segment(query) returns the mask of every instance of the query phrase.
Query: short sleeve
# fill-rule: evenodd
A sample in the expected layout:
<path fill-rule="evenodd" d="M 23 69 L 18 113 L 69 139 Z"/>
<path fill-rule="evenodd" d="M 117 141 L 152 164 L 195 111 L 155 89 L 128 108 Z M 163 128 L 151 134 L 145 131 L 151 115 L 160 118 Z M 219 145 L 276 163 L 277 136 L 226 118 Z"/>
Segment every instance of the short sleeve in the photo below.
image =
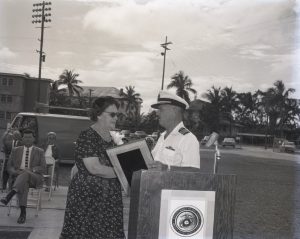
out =
<path fill-rule="evenodd" d="M 88 157 L 90 157 L 97 156 L 96 147 L 94 147 L 93 138 L 89 133 L 89 131 L 87 130 L 81 132 L 76 142 L 75 155 L 75 162 L 78 168 L 79 173 L 81 171 L 83 171 L 88 172 L 86 168 L 82 159 Z"/>
<path fill-rule="evenodd" d="M 196 137 L 192 134 L 187 134 L 182 141 L 180 147 L 182 150 L 182 155 L 183 157 L 181 165 L 183 167 L 191 167 L 200 168 L 200 156 L 199 143 Z"/>

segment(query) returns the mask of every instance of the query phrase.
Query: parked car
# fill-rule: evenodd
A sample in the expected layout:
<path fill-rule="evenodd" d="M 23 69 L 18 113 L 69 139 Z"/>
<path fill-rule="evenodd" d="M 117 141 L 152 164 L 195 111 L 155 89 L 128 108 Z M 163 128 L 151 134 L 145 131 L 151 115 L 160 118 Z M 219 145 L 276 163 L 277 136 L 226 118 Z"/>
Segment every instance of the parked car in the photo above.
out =
<path fill-rule="evenodd" d="M 223 147 L 230 146 L 234 148 L 235 148 L 236 144 L 236 142 L 234 138 L 224 138 L 223 142 L 222 140 L 222 145 Z"/>
<path fill-rule="evenodd" d="M 125 136 L 123 137 L 129 137 L 130 135 L 130 130 L 121 130 L 120 134 L 121 133 L 123 135 Z"/>
<path fill-rule="evenodd" d="M 154 132 L 150 135 L 148 135 L 148 136 L 153 138 L 155 141 L 158 140 L 159 132 Z"/>
<path fill-rule="evenodd" d="M 36 136 L 36 140 L 35 144 L 40 147 L 46 142 L 48 132 L 53 131 L 57 134 L 57 143 L 60 153 L 60 162 L 67 163 L 74 163 L 74 153 L 75 145 L 74 143 L 78 137 L 81 131 L 89 127 L 93 123 L 88 117 L 78 116 L 65 115 L 42 113 L 19 112 L 15 117 L 12 122 L 10 126 L 4 134 L 3 137 L 4 142 L 11 143 L 9 140 L 5 140 L 9 135 L 9 134 L 15 130 L 21 131 L 25 129 L 30 129 L 34 131 Z"/>
<path fill-rule="evenodd" d="M 295 143 L 293 142 L 288 141 L 284 141 L 282 144 L 281 146 L 280 144 L 280 150 L 281 152 L 285 152 L 294 153 L 296 148 Z"/>
<path fill-rule="evenodd" d="M 204 137 L 200 142 L 201 145 L 205 145 L 207 142 L 209 138 L 209 136 L 204 136 Z"/>
<path fill-rule="evenodd" d="M 148 135 L 143 131 L 137 131 L 134 133 L 136 138 L 144 138 Z"/>

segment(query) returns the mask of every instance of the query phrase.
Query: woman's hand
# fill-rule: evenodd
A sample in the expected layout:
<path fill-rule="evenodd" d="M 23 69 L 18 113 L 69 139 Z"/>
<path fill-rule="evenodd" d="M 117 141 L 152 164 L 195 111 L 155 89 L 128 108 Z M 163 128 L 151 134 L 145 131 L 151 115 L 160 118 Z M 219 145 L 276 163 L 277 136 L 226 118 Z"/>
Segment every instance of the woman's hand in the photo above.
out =
<path fill-rule="evenodd" d="M 99 176 L 105 178 L 116 178 L 116 175 L 113 168 L 111 167 L 100 164 L 99 159 L 98 157 L 87 157 L 82 159 L 86 168 L 91 174 Z"/>
<path fill-rule="evenodd" d="M 104 166 L 107 167 L 107 170 L 106 174 L 97 174 L 95 175 L 100 176 L 104 178 L 115 178 L 117 177 L 113 168 L 111 167 Z"/>

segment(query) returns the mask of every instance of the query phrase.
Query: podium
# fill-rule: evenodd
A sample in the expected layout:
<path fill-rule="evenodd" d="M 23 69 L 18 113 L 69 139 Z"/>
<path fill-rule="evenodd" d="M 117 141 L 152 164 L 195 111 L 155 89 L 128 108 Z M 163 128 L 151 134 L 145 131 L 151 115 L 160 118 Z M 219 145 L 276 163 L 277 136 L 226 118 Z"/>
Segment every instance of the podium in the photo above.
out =
<path fill-rule="evenodd" d="M 176 171 L 163 171 L 141 170 L 134 173 L 131 184 L 131 192 L 128 235 L 128 239 L 178 239 L 182 238 L 187 239 L 233 239 L 234 212 L 236 175 L 208 174 L 204 174 L 197 170 L 190 170 L 183 168 Z"/>

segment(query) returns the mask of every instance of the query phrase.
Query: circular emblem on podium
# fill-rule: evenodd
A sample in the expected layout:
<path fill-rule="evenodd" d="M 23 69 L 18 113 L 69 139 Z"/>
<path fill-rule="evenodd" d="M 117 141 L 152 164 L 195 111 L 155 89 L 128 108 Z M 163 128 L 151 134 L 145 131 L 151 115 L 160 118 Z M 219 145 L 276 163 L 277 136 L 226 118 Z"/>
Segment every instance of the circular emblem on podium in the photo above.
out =
<path fill-rule="evenodd" d="M 182 206 L 178 208 L 172 213 L 171 220 L 171 227 L 173 231 L 177 234 L 181 236 L 187 237 L 192 236 L 198 233 L 202 228 L 204 221 L 202 212 L 197 208 L 193 206 Z"/>

